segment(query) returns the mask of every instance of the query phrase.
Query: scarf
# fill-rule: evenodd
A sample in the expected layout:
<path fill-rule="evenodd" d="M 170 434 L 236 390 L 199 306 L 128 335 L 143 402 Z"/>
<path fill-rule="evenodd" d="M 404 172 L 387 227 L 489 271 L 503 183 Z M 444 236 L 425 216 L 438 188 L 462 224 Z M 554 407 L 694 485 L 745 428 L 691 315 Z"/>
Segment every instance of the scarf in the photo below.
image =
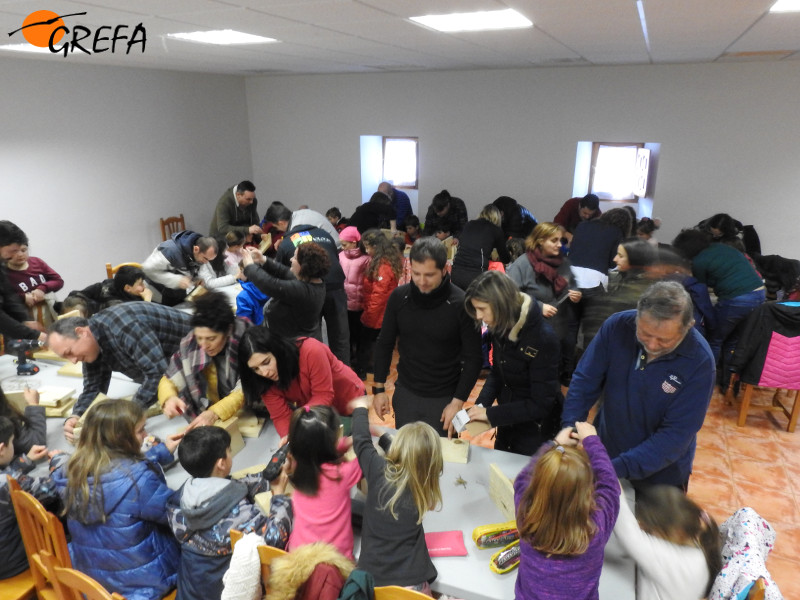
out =
<path fill-rule="evenodd" d="M 209 404 L 206 394 L 207 383 L 201 372 L 213 362 L 213 358 L 208 356 L 198 345 L 195 336 L 191 333 L 182 339 L 178 350 L 171 358 L 165 374 L 168 379 L 178 388 L 178 394 L 181 399 L 194 409 L 195 414 L 199 414 L 207 409 Z M 229 336 L 219 364 L 224 364 L 226 368 L 217 368 L 218 388 L 233 390 L 239 382 L 238 363 L 238 355 L 239 341 L 249 325 L 248 321 L 237 318 L 234 323 L 233 329 Z"/>
<path fill-rule="evenodd" d="M 551 283 L 557 299 L 567 287 L 568 283 L 566 279 L 558 274 L 558 267 L 562 264 L 564 260 L 562 256 L 550 257 L 543 257 L 538 247 L 532 251 L 528 250 L 526 254 L 535 274 L 542 276 Z"/>

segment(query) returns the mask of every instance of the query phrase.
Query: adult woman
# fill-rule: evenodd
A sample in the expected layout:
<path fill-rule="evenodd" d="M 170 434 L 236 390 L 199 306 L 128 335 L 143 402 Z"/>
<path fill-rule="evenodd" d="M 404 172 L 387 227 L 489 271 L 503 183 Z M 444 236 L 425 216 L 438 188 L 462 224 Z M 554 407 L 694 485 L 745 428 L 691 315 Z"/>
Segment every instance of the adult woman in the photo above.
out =
<path fill-rule="evenodd" d="M 566 385 L 569 381 L 573 366 L 578 324 L 578 317 L 575 306 L 582 297 L 571 271 L 571 262 L 561 254 L 561 241 L 563 230 L 560 225 L 550 222 L 544 222 L 537 225 L 525 241 L 526 253 L 521 256 L 508 267 L 507 273 L 517 284 L 522 292 L 527 294 L 537 301 L 543 316 L 547 319 L 561 341 L 561 355 L 560 380 Z"/>
<path fill-rule="evenodd" d="M 244 396 L 239 385 L 238 350 L 241 337 L 250 325 L 247 320 L 234 317 L 229 301 L 223 293 L 211 292 L 194 300 L 195 312 L 191 319 L 192 331 L 182 339 L 178 350 L 171 358 L 165 374 L 159 383 L 158 402 L 169 419 L 181 414 L 194 417 L 189 427 L 212 425 L 219 419 L 225 420 L 235 415 L 243 405 Z"/>
<path fill-rule="evenodd" d="M 311 336 L 321 339 L 320 326 L 320 317 L 326 294 L 325 285 L 322 278 L 326 275 L 330 267 L 330 260 L 324 249 L 314 242 L 306 242 L 297 246 L 289 268 L 261 254 L 256 248 L 243 254 L 242 261 L 245 276 L 261 291 L 272 298 L 266 308 L 266 318 L 268 326 L 274 333 L 288 337 Z"/>
<path fill-rule="evenodd" d="M 717 363 L 718 381 L 724 387 L 727 383 L 729 375 L 724 367 L 724 360 L 734 348 L 738 337 L 735 333 L 736 326 L 753 310 L 765 301 L 765 287 L 762 280 L 743 253 L 724 243 L 712 243 L 710 237 L 706 232 L 698 230 L 684 230 L 673 240 L 673 245 L 677 251 L 692 263 L 692 272 L 698 281 L 712 287 L 718 300 L 715 306 L 716 321 L 707 338 Z"/>
<path fill-rule="evenodd" d="M 553 437 L 558 430 L 563 401 L 558 380 L 560 345 L 557 336 L 543 318 L 538 306 L 528 295 L 520 292 L 516 284 L 505 274 L 495 271 L 487 271 L 474 280 L 466 291 L 465 306 L 467 312 L 479 325 L 482 320 L 491 332 L 494 363 L 491 371 L 473 407 L 468 410 L 471 420 L 487 422 L 498 429 L 495 448 L 531 456 L 544 441 Z M 491 406 L 496 398 L 498 406 Z"/>
<path fill-rule="evenodd" d="M 239 367 L 244 393 L 249 402 L 263 401 L 280 436 L 287 436 L 292 412 L 297 407 L 312 405 L 331 405 L 341 414 L 350 414 L 348 404 L 352 399 L 365 394 L 364 384 L 351 369 L 335 357 L 327 346 L 313 338 L 288 339 L 266 328 L 255 327 L 248 330 L 242 338 L 239 351 Z"/>
<path fill-rule="evenodd" d="M 624 240 L 619 244 L 614 260 L 618 270 L 609 277 L 608 293 L 588 298 L 584 309 L 582 323 L 585 347 L 592 340 L 607 317 L 617 312 L 636 308 L 639 297 L 652 282 L 649 269 L 657 259 L 657 250 L 647 241 L 637 237 Z"/>
<path fill-rule="evenodd" d="M 488 264 L 491 259 L 492 250 L 496 250 L 500 261 L 505 264 L 511 260 L 505 244 L 505 239 L 501 225 L 502 216 L 500 210 L 493 204 L 485 205 L 476 220 L 469 221 L 465 226 L 459 239 L 458 250 L 454 259 L 451 274 L 451 281 L 464 291 L 474 279 L 482 272 L 488 270 Z"/>

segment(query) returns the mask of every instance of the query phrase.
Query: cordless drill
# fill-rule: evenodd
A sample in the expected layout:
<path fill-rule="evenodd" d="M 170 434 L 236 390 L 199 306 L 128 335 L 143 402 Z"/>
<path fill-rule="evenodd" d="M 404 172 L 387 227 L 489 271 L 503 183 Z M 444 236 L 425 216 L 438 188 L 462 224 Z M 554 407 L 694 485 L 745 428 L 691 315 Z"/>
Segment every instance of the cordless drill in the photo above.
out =
<path fill-rule="evenodd" d="M 32 362 L 28 362 L 26 352 L 40 348 L 44 345 L 41 341 L 29 339 L 14 339 L 6 341 L 6 352 L 17 355 L 17 375 L 26 376 L 34 375 L 40 371 L 40 368 Z"/>
<path fill-rule="evenodd" d="M 263 472 L 263 477 L 268 481 L 274 480 L 280 473 L 284 463 L 285 463 L 289 449 L 289 445 L 287 442 L 277 450 L 273 455 Z"/>

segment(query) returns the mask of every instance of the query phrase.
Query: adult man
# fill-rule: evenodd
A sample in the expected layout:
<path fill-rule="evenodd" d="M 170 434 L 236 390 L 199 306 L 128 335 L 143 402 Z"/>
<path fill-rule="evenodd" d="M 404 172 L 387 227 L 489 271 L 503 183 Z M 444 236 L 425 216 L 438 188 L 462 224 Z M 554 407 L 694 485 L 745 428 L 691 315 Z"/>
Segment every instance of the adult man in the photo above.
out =
<path fill-rule="evenodd" d="M 451 196 L 447 190 L 443 190 L 435 195 L 426 214 L 423 235 L 428 236 L 433 235 L 442 240 L 450 236 L 458 238 L 468 220 L 467 210 L 464 201 L 459 198 Z"/>
<path fill-rule="evenodd" d="M 302 208 L 293 212 L 280 202 L 273 202 L 267 210 L 264 219 L 267 223 L 272 223 L 274 227 L 280 231 L 285 232 L 293 229 L 300 225 L 312 226 L 322 229 L 328 233 L 334 241 L 337 249 L 341 249 L 341 242 L 338 233 L 335 228 L 325 216 L 318 212 L 308 208 Z"/>
<path fill-rule="evenodd" d="M 378 228 L 396 230 L 396 211 L 391 205 L 391 200 L 387 195 L 381 192 L 374 192 L 367 203 L 362 204 L 357 207 L 350 219 L 350 225 L 355 226 L 358 230 L 362 234 L 369 229 Z"/>
<path fill-rule="evenodd" d="M 568 200 L 564 203 L 556 216 L 554 217 L 553 222 L 562 226 L 566 231 L 565 236 L 570 242 L 578 224 L 582 221 L 590 220 L 598 217 L 603 213 L 599 209 L 599 198 L 594 194 L 588 194 L 583 197 L 574 197 Z"/>
<path fill-rule="evenodd" d="M 246 237 L 250 235 L 259 235 L 263 232 L 259 224 L 260 220 L 257 211 L 257 200 L 255 196 L 255 185 L 248 180 L 244 180 L 226 191 L 218 201 L 210 227 L 210 236 L 224 236 L 231 231 L 237 231 Z"/>
<path fill-rule="evenodd" d="M 133 399 L 146 407 L 156 401 L 158 383 L 165 371 L 170 357 L 177 351 L 180 341 L 190 330 L 190 315 L 179 310 L 147 302 L 129 302 L 110 307 L 87 319 L 80 317 L 69 317 L 58 321 L 51 326 L 48 341 L 49 348 L 60 356 L 73 362 L 83 361 L 83 390 L 74 407 L 72 415 L 64 424 L 65 436 L 70 439 L 79 418 L 99 393 L 108 391 L 112 371 L 119 371 L 141 384 Z"/>
<path fill-rule="evenodd" d="M 574 372 L 562 415 L 562 426 L 568 427 L 585 420 L 592 405 L 602 396 L 604 400 L 593 422 L 609 453 L 618 476 L 629 479 L 635 484 L 668 484 L 687 489 L 695 450 L 697 432 L 701 428 L 712 393 L 715 375 L 714 358 L 706 341 L 693 327 L 693 307 L 690 297 L 681 284 L 674 282 L 660 282 L 652 285 L 641 296 L 636 310 L 623 311 L 609 317 L 587 349 Z"/>
<path fill-rule="evenodd" d="M 397 428 L 420 419 L 446 435 L 453 417 L 462 407 L 477 380 L 482 363 L 480 333 L 464 309 L 464 292 L 451 283 L 445 268 L 447 255 L 444 245 L 434 237 L 423 237 L 415 242 L 410 252 L 411 283 L 396 288 L 390 296 L 375 351 L 374 395 L 373 406 L 381 418 L 390 412 L 390 401 L 384 390 L 396 339 L 399 353 L 398 376 L 392 401 Z"/>
<path fill-rule="evenodd" d="M 218 245 L 215 239 L 187 230 L 172 235 L 171 239 L 158 245 L 142 265 L 144 273 L 162 295 L 161 303 L 170 306 L 180 303 L 186 297 L 186 290 L 196 284 L 197 275 L 200 265 L 207 263 L 217 257 Z"/>
<path fill-rule="evenodd" d="M 0 221 L 0 334 L 10 339 L 38 339 L 44 343 L 47 338 L 40 324 L 35 321 L 31 321 L 24 303 L 15 291 L 8 279 L 6 269 L 6 262 L 14 257 L 28 242 L 27 237 L 23 231 L 11 221 Z"/>
<path fill-rule="evenodd" d="M 344 288 L 345 276 L 338 257 L 336 242 L 328 231 L 317 225 L 302 222 L 297 217 L 308 216 L 316 211 L 306 209 L 292 213 L 285 206 L 273 204 L 268 210 L 265 218 L 278 229 L 285 232 L 282 241 L 278 247 L 275 259 L 288 267 L 297 246 L 307 242 L 314 242 L 320 245 L 327 253 L 330 260 L 330 269 L 325 277 L 326 295 L 321 315 L 325 320 L 329 347 L 336 357 L 344 363 L 350 365 L 349 327 L 347 312 L 347 297 Z M 291 223 L 291 229 L 285 229 Z"/>
<path fill-rule="evenodd" d="M 400 231 L 404 231 L 405 225 L 405 218 L 413 213 L 409 197 L 406 193 L 396 188 L 389 182 L 384 181 L 379 184 L 377 191 L 382 193 L 390 198 L 392 207 L 396 210 L 396 226 Z"/>

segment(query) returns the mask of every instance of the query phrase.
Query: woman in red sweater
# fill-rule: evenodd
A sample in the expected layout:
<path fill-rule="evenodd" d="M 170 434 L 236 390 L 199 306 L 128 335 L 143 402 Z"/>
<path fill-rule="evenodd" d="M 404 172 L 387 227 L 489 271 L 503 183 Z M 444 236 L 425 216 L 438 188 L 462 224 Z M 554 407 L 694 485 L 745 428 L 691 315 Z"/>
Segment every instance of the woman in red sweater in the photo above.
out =
<path fill-rule="evenodd" d="M 380 229 L 370 229 L 363 233 L 361 240 L 364 247 L 371 259 L 365 273 L 362 290 L 364 308 L 361 318 L 362 327 L 358 360 L 359 374 L 363 380 L 367 373 L 373 372 L 375 343 L 379 334 L 389 296 L 397 286 L 402 272 L 402 257 L 390 239 Z"/>
<path fill-rule="evenodd" d="M 301 406 L 324 405 L 332 406 L 341 416 L 351 414 L 347 404 L 354 398 L 365 395 L 364 384 L 352 370 L 333 355 L 328 346 L 313 338 L 285 338 L 270 332 L 266 327 L 252 327 L 242 336 L 239 347 L 239 364 L 242 387 L 248 404 L 263 402 L 267 409 L 279 435 L 283 437 L 287 435 L 293 410 Z"/>

